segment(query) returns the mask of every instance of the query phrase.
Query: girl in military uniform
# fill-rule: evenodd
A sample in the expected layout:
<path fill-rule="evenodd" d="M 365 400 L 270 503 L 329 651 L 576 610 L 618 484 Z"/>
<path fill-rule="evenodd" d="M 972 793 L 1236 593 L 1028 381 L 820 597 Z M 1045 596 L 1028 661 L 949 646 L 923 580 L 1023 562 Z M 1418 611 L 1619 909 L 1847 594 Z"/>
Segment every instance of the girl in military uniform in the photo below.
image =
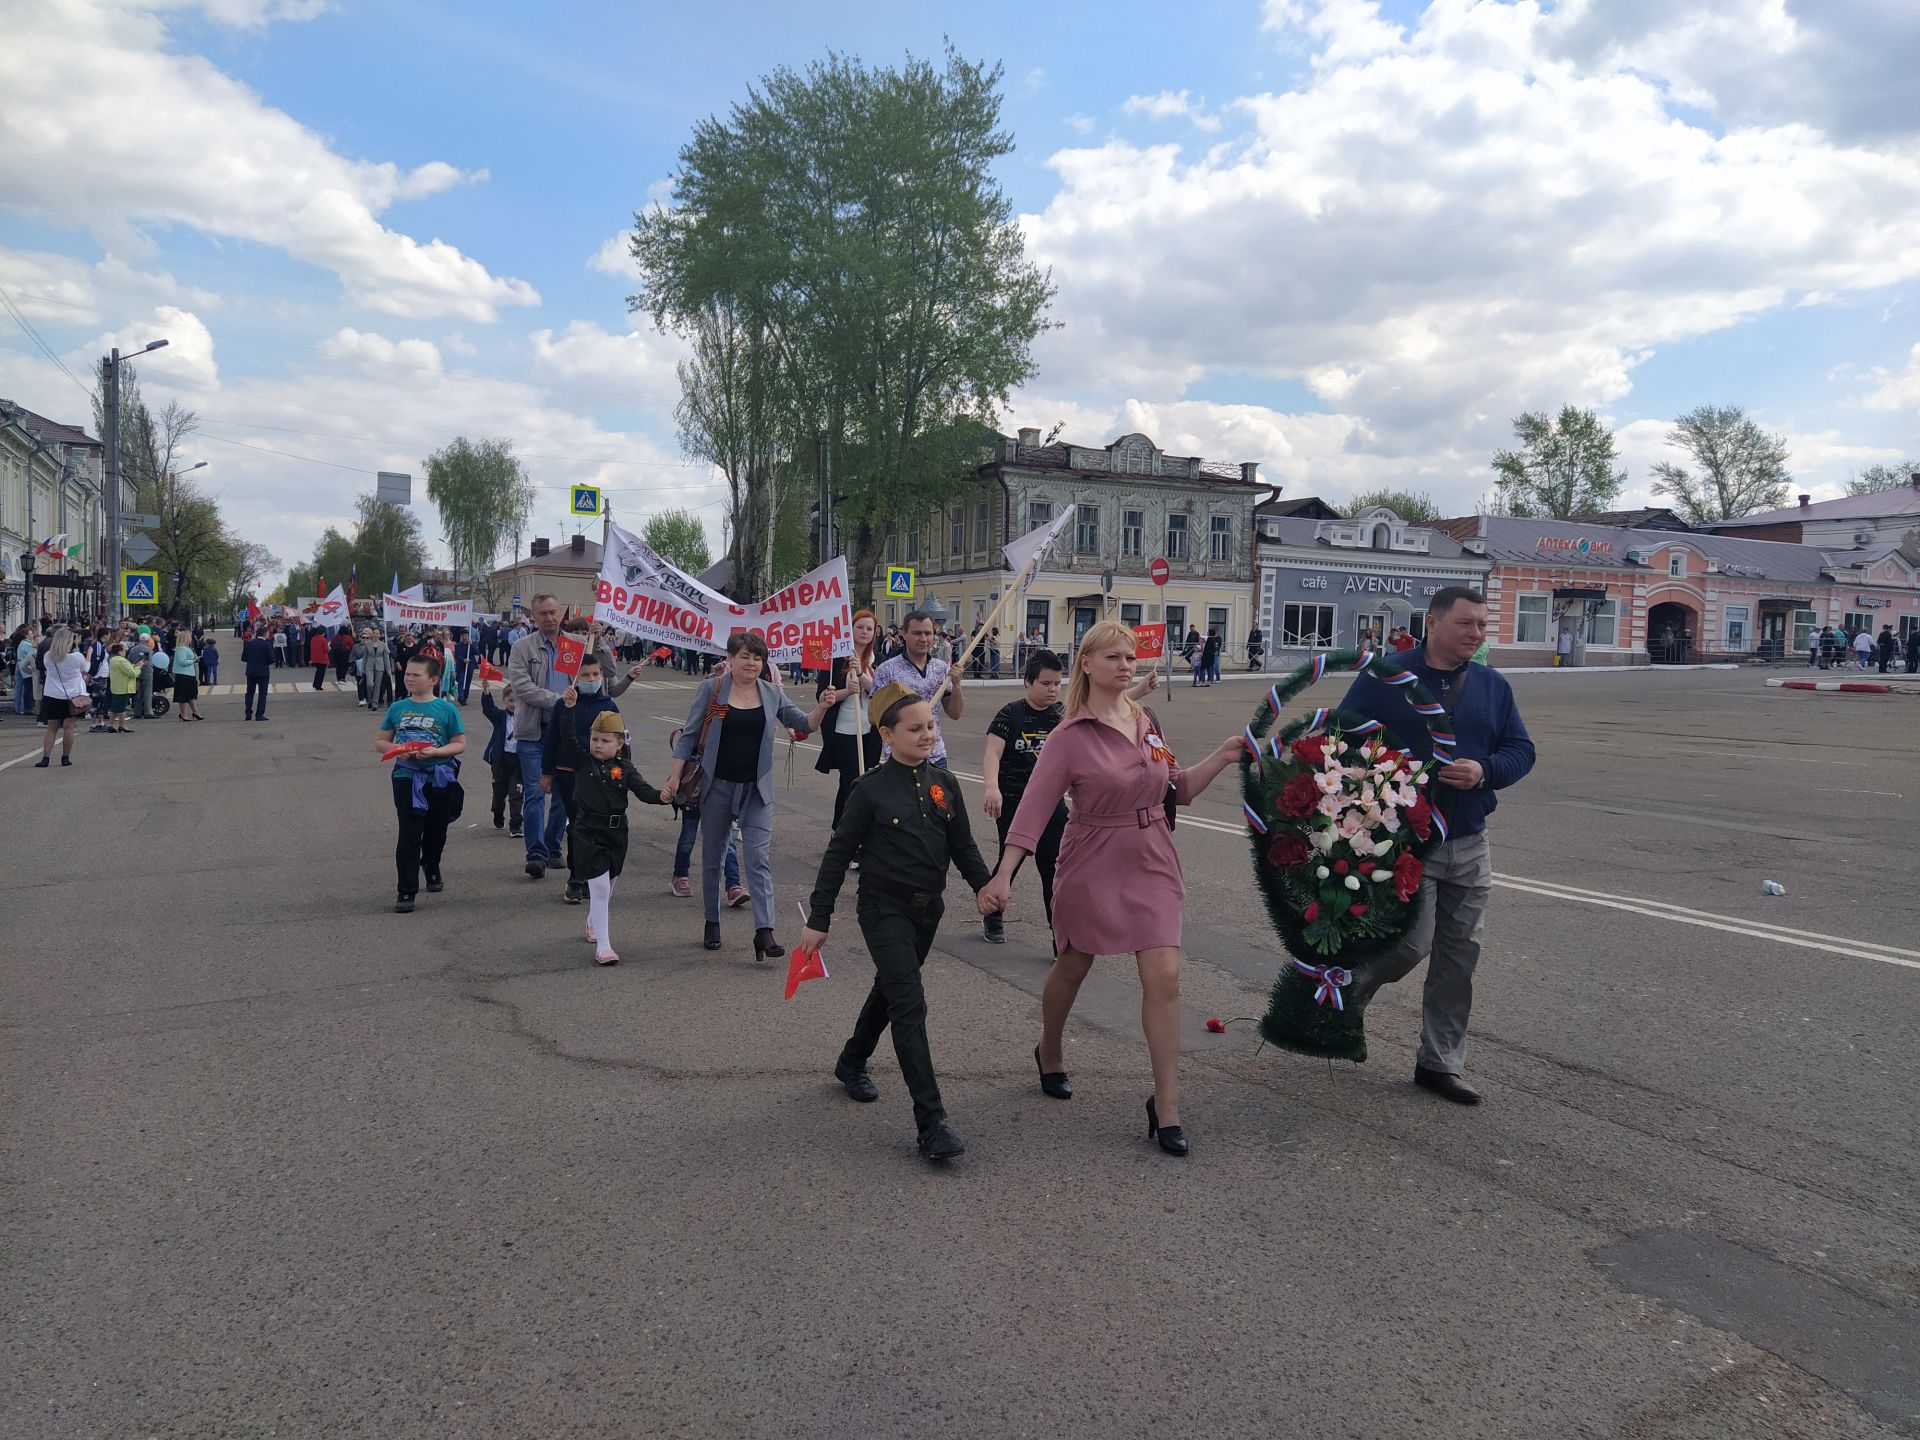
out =
<path fill-rule="evenodd" d="M 613 882 L 623 868 L 628 842 L 627 806 L 630 794 L 651 805 L 667 805 L 664 795 L 643 780 L 624 742 L 624 724 L 617 712 L 606 712 L 595 718 L 583 752 L 576 729 L 570 723 L 561 729 L 574 774 L 574 872 L 587 877 L 589 911 L 584 938 L 597 945 L 596 960 L 601 965 L 615 965 L 619 958 L 611 943 L 608 911 Z"/>
<path fill-rule="evenodd" d="M 989 871 L 974 842 L 959 787 L 951 772 L 929 760 L 938 738 L 930 705 L 896 682 L 873 695 L 869 712 L 890 750 L 888 759 L 856 782 L 822 861 L 801 945 L 806 952 L 818 949 L 827 936 L 836 899 L 850 863 L 860 860 L 857 915 L 876 972 L 875 981 L 833 1073 L 854 1100 L 870 1103 L 879 1096 L 866 1065 L 884 1030 L 891 1027 L 896 1054 L 913 1103 L 921 1155 L 940 1162 L 964 1153 L 964 1144 L 949 1126 L 930 1059 L 921 971 L 941 917 L 949 862 L 977 893 L 989 880 Z"/>

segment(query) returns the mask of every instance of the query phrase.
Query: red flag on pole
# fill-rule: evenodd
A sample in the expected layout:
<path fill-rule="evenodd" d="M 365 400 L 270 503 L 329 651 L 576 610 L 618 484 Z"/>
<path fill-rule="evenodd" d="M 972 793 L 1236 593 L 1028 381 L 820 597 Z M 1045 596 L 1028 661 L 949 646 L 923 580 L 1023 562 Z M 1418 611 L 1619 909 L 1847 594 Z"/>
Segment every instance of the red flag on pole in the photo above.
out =
<path fill-rule="evenodd" d="M 254 597 L 249 596 L 247 603 L 247 614 L 249 621 L 259 621 L 262 612 Z"/>
<path fill-rule="evenodd" d="M 557 655 L 553 668 L 555 672 L 571 680 L 576 677 L 586 651 L 584 643 L 563 632 L 556 637 Z"/>
<path fill-rule="evenodd" d="M 822 952 L 818 950 L 808 952 L 796 946 L 791 953 L 785 989 L 785 999 L 791 1000 L 800 984 L 807 980 L 815 978 L 829 978 Z"/>
<path fill-rule="evenodd" d="M 504 682 L 504 673 L 483 657 L 479 660 L 478 675 L 483 684 L 491 682 Z"/>
<path fill-rule="evenodd" d="M 830 672 L 832 667 L 832 636 L 824 632 L 809 632 L 803 634 L 801 639 L 802 669 L 812 671 L 822 670 Z"/>

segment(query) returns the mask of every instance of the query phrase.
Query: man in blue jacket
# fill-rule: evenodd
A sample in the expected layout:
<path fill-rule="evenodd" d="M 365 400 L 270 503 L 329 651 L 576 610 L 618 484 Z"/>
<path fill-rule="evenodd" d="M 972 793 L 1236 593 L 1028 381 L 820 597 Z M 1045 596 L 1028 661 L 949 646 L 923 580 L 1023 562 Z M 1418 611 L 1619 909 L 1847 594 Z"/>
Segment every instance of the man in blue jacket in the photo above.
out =
<path fill-rule="evenodd" d="M 249 626 L 246 630 L 240 657 L 243 664 L 246 683 L 244 708 L 246 721 L 266 721 L 271 670 L 275 663 L 275 649 L 267 638 Z"/>
<path fill-rule="evenodd" d="M 1517 782 L 1532 769 L 1536 754 L 1506 679 L 1471 658 L 1486 638 L 1488 610 L 1483 595 L 1469 587 L 1440 588 L 1429 603 L 1423 647 L 1405 655 L 1425 688 L 1446 708 L 1456 740 L 1454 760 L 1436 770 L 1430 800 L 1445 821 L 1448 835 L 1425 856 L 1419 919 L 1403 939 L 1355 974 L 1356 998 L 1364 1005 L 1380 986 L 1403 978 L 1425 958 L 1430 961 L 1424 989 L 1422 1031 L 1414 1082 L 1457 1104 L 1477 1104 L 1480 1093 L 1463 1078 L 1465 1039 L 1492 875 L 1486 823 L 1497 804 L 1497 792 Z M 1428 760 L 1434 754 L 1426 724 L 1413 710 L 1406 691 L 1366 674 L 1355 678 L 1342 707 L 1380 722 L 1397 745 Z"/>

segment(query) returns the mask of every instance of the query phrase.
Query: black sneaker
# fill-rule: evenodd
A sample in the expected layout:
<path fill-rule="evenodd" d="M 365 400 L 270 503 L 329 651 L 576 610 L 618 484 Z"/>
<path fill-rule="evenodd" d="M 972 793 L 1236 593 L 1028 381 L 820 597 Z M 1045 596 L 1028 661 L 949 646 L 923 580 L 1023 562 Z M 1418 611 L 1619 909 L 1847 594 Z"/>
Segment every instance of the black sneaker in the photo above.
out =
<path fill-rule="evenodd" d="M 493 827 L 496 831 L 502 829 L 506 823 L 503 816 L 495 813 L 492 818 Z"/>
<path fill-rule="evenodd" d="M 546 871 L 546 866 L 544 860 L 535 858 L 527 861 L 525 867 L 525 873 L 531 878 L 538 880 L 543 878 Z"/>
<path fill-rule="evenodd" d="M 511 837 L 516 838 L 522 838 L 522 825 L 516 822 L 511 824 L 508 832 Z"/>
<path fill-rule="evenodd" d="M 429 893 L 440 893 L 445 889 L 441 874 L 437 870 L 426 872 L 425 877 L 425 887 Z"/>
<path fill-rule="evenodd" d="M 582 884 L 569 880 L 563 898 L 565 903 L 578 905 L 585 902 L 588 897 L 586 887 Z"/>
<path fill-rule="evenodd" d="M 396 913 L 411 913 L 415 907 L 415 896 L 402 894 L 397 897 L 394 909 Z"/>
<path fill-rule="evenodd" d="M 851 1098 L 862 1103 L 869 1103 L 878 1100 L 879 1092 L 868 1070 L 864 1066 L 856 1070 L 836 1062 L 833 1073 L 835 1078 L 843 1087 Z"/>
<path fill-rule="evenodd" d="M 965 1153 L 965 1144 L 945 1121 L 941 1119 L 920 1133 L 917 1143 L 921 1156 L 931 1162 L 943 1162 Z"/>
<path fill-rule="evenodd" d="M 991 943 L 1004 944 L 1006 940 L 1004 929 L 1004 917 L 998 913 L 983 917 L 983 937 Z"/>

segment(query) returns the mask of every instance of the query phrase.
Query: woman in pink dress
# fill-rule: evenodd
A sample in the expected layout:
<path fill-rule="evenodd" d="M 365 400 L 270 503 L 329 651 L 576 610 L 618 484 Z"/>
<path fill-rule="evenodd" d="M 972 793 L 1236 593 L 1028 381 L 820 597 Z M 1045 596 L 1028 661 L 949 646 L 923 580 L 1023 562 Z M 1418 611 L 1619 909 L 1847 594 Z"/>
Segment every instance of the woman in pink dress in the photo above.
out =
<path fill-rule="evenodd" d="M 1166 809 L 1168 800 L 1190 805 L 1245 748 L 1240 735 L 1231 736 L 1196 765 L 1183 769 L 1145 714 L 1125 693 L 1134 680 L 1135 636 L 1122 624 L 1106 621 L 1089 628 L 1080 645 L 1061 723 L 1049 735 L 1011 826 L 995 878 L 979 893 L 982 909 L 1007 903 L 1013 870 L 1036 846 L 1061 796 L 1071 796 L 1072 809 L 1057 863 L 1053 919 L 1056 958 L 1043 990 L 1043 1034 L 1034 1054 L 1046 1095 L 1070 1099 L 1072 1090 L 1062 1066 L 1063 1031 L 1072 1005 L 1096 955 L 1135 953 L 1143 991 L 1142 1022 L 1154 1075 L 1154 1096 L 1147 1101 L 1148 1133 L 1169 1154 L 1185 1156 L 1190 1146 L 1179 1123 L 1178 1064 L 1179 1051 L 1178 988 L 1184 883 Z"/>

